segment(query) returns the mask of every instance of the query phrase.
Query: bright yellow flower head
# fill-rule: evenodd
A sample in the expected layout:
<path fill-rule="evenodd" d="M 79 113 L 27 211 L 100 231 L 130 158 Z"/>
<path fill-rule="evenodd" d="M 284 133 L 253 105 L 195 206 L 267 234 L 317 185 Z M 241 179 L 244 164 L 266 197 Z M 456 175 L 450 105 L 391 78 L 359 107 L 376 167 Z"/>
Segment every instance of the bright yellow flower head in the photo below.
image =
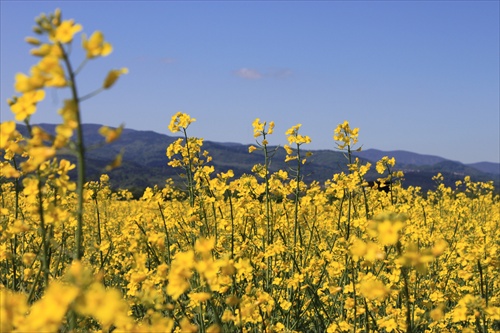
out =
<path fill-rule="evenodd" d="M 353 146 L 358 142 L 359 128 L 351 129 L 349 124 L 347 120 L 343 123 L 338 125 L 334 132 L 334 140 L 342 142 L 337 144 L 339 149 L 343 149 L 348 146 Z"/>
<path fill-rule="evenodd" d="M 294 126 L 293 126 L 284 133 L 287 135 L 287 139 L 289 143 L 289 144 L 293 144 L 300 145 L 306 143 L 310 143 L 311 141 L 310 137 L 298 134 L 299 130 L 302 125 L 303 124 L 298 124 Z"/>
<path fill-rule="evenodd" d="M 85 34 L 82 35 L 82 46 L 87 52 L 87 58 L 91 59 L 99 56 L 103 57 L 109 55 L 112 51 L 112 47 L 109 43 L 104 41 L 104 36 L 101 31 L 95 31 L 88 40 Z"/>
<path fill-rule="evenodd" d="M 69 43 L 72 41 L 74 34 L 75 34 L 82 30 L 82 26 L 79 24 L 74 25 L 74 20 L 70 19 L 72 20 L 67 20 L 60 23 L 60 24 L 50 36 L 50 40 L 54 42 L 58 42 L 64 44 Z"/>
<path fill-rule="evenodd" d="M 67 84 L 64 70 L 60 63 L 60 59 L 56 56 L 44 56 L 37 65 L 32 68 L 32 72 L 43 77 L 45 80 L 44 85 L 48 87 L 63 87 Z"/>
<path fill-rule="evenodd" d="M 54 56 L 58 58 L 61 58 L 63 53 L 61 48 L 60 45 L 56 44 L 53 45 L 49 44 L 43 44 L 39 46 L 39 48 L 32 49 L 30 52 L 32 55 L 37 56 L 44 57 L 48 55 Z"/>
<path fill-rule="evenodd" d="M 369 300 L 373 300 L 378 299 L 383 300 L 388 296 L 390 289 L 385 286 L 383 282 L 376 278 L 372 273 L 369 273 L 361 279 L 360 286 L 360 293 Z"/>
<path fill-rule="evenodd" d="M 106 143 L 110 143 L 115 141 L 116 140 L 120 137 L 123 130 L 124 125 L 122 125 L 115 129 L 110 128 L 107 126 L 103 126 L 99 129 L 99 133 L 105 138 Z"/>
<path fill-rule="evenodd" d="M 22 121 L 33 114 L 36 110 L 36 104 L 40 101 L 44 99 L 45 95 L 45 90 L 37 90 L 36 91 L 32 91 L 24 93 L 23 95 L 19 97 L 13 105 L 11 105 L 11 109 L 15 116 L 16 120 Z"/>
<path fill-rule="evenodd" d="M 196 119 L 191 117 L 187 114 L 181 112 L 177 112 L 171 119 L 171 121 L 168 127 L 171 132 L 174 133 L 178 132 L 181 128 L 186 129 L 192 122 L 196 121 Z"/>
<path fill-rule="evenodd" d="M 43 88 L 45 83 L 45 79 L 42 76 L 38 75 L 34 75 L 30 77 L 22 73 L 17 73 L 15 77 L 15 83 L 14 87 L 16 91 L 22 93 L 38 89 Z"/>
<path fill-rule="evenodd" d="M 399 239 L 400 235 L 400 231 L 402 230 L 405 225 L 402 221 L 394 221 L 386 220 L 378 224 L 377 229 L 380 243 L 385 246 L 393 245 L 397 243 Z"/>
<path fill-rule="evenodd" d="M 260 118 L 256 118 L 252 124 L 254 131 L 254 137 L 258 137 L 261 136 L 264 130 L 265 122 L 260 123 Z"/>
<path fill-rule="evenodd" d="M 0 149 L 4 149 L 7 147 L 7 143 L 14 134 L 16 131 L 16 123 L 13 121 L 8 121 L 6 122 L 2 122 L 0 125 Z"/>

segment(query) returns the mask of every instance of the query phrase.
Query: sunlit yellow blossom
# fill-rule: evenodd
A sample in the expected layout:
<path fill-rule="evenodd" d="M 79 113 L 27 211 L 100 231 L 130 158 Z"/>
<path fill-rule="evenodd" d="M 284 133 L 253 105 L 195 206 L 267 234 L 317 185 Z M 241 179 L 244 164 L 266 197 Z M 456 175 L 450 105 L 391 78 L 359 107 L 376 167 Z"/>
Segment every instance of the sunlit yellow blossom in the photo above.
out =
<path fill-rule="evenodd" d="M 384 318 L 377 320 L 377 324 L 378 324 L 380 328 L 384 328 L 388 333 L 397 331 L 398 328 L 398 324 L 394 318 L 390 317 L 386 318 Z"/>
<path fill-rule="evenodd" d="M 169 273 L 169 283 L 167 286 L 167 293 L 175 300 L 179 298 L 189 287 L 189 283 L 187 280 L 192 274 L 192 268 L 195 262 L 194 257 L 194 251 L 188 251 L 186 252 L 182 252 L 177 254 L 172 263 L 171 269 Z"/>
<path fill-rule="evenodd" d="M 126 314 L 128 307 L 127 303 L 123 300 L 120 291 L 113 289 L 108 289 L 106 290 L 102 284 L 96 282 L 91 285 L 89 289 L 85 292 L 84 297 L 77 304 L 78 311 L 83 314 L 92 316 L 102 324 L 105 329 L 109 328 L 113 323 L 117 326 L 122 326 L 119 324 L 131 323 L 131 319 Z"/>
<path fill-rule="evenodd" d="M 195 243 L 195 250 L 198 252 L 203 254 L 210 253 L 210 251 L 214 248 L 215 244 L 215 239 L 213 238 L 204 239 L 200 238 L 201 239 L 197 239 Z"/>
<path fill-rule="evenodd" d="M 45 82 L 44 78 L 38 75 L 35 75 L 30 77 L 22 73 L 17 73 L 15 77 L 15 82 L 14 87 L 16 91 L 22 93 L 42 88 L 44 87 Z"/>
<path fill-rule="evenodd" d="M 82 26 L 80 24 L 76 24 L 75 25 L 74 20 L 66 20 L 61 22 L 59 26 L 56 28 L 54 33 L 50 36 L 52 41 L 57 42 L 59 42 L 65 44 L 71 42 L 73 38 L 74 34 L 75 34 L 82 30 Z"/>
<path fill-rule="evenodd" d="M 389 289 L 385 286 L 383 282 L 376 278 L 373 274 L 370 273 L 363 277 L 360 283 L 360 293 L 369 300 L 376 300 L 374 299 L 383 300 L 386 298 L 389 293 Z"/>
<path fill-rule="evenodd" d="M 60 63 L 60 59 L 56 56 L 44 56 L 41 60 L 33 69 L 33 73 L 40 76 L 44 78 L 44 85 L 47 87 L 66 87 L 67 83 L 64 70 Z"/>
<path fill-rule="evenodd" d="M 117 80 L 121 75 L 129 73 L 127 68 L 120 68 L 122 69 L 117 69 L 109 71 L 107 76 L 103 84 L 103 88 L 105 89 L 109 89 Z"/>
<path fill-rule="evenodd" d="M 188 318 L 185 317 L 181 319 L 180 324 L 180 328 L 181 332 L 191 333 L 195 333 L 198 332 L 198 327 L 190 322 Z"/>
<path fill-rule="evenodd" d="M 76 129 L 77 127 L 77 106 L 74 100 L 70 99 L 65 99 L 67 100 L 64 100 L 63 108 L 59 109 L 58 112 L 61 116 L 63 119 L 64 124 L 68 127 L 72 129 Z"/>
<path fill-rule="evenodd" d="M 340 143 L 337 143 L 338 149 L 342 150 L 348 146 L 352 147 L 357 143 L 358 139 L 359 132 L 359 128 L 351 129 L 348 121 L 347 120 L 338 125 L 334 132 L 334 137 L 333 137 L 335 141 L 340 141 Z"/>
<path fill-rule="evenodd" d="M 404 227 L 404 223 L 400 222 L 384 221 L 379 223 L 377 228 L 379 237 L 379 240 L 382 245 L 392 245 L 396 244 L 399 239 L 399 231 Z"/>
<path fill-rule="evenodd" d="M 11 332 L 23 322 L 24 316 L 28 311 L 27 298 L 25 294 L 15 293 L 8 289 L 0 289 L 0 332 Z"/>
<path fill-rule="evenodd" d="M 254 137 L 258 137 L 261 136 L 264 130 L 265 122 L 260 122 L 260 118 L 256 118 L 252 124 L 254 132 Z"/>
<path fill-rule="evenodd" d="M 20 327 L 20 331 L 56 331 L 65 316 L 70 304 L 75 300 L 79 293 L 79 289 L 76 287 L 71 285 L 67 285 L 57 281 L 53 281 L 48 288 L 44 297 L 33 305 L 24 325 Z"/>
<path fill-rule="evenodd" d="M 283 147 L 288 155 L 294 154 L 293 153 L 293 149 L 288 145 L 284 145 Z"/>
<path fill-rule="evenodd" d="M 10 163 L 6 162 L 0 162 L 0 176 L 7 178 L 17 178 L 21 176 L 21 175 L 20 171 L 13 167 Z"/>
<path fill-rule="evenodd" d="M 63 54 L 61 47 L 59 44 L 42 44 L 37 48 L 35 48 L 30 51 L 31 54 L 35 56 L 43 57 L 48 56 L 53 56 L 59 58 L 61 58 Z"/>
<path fill-rule="evenodd" d="M 436 257 L 440 256 L 446 249 L 448 246 L 448 242 L 444 241 L 446 240 L 440 239 L 442 240 L 438 240 L 434 245 L 432 249 L 432 254 Z"/>
<path fill-rule="evenodd" d="M 171 121 L 168 127 L 171 132 L 174 133 L 178 132 L 181 128 L 186 129 L 191 123 L 196 121 L 196 119 L 195 118 L 191 118 L 188 114 L 180 112 L 177 112 L 171 119 Z"/>
<path fill-rule="evenodd" d="M 188 295 L 191 300 L 197 303 L 201 302 L 205 302 L 210 299 L 211 295 L 210 293 L 204 292 L 197 292 L 199 293 L 194 292 L 196 293 L 191 293 Z"/>
<path fill-rule="evenodd" d="M 438 307 L 431 310 L 430 314 L 430 318 L 435 321 L 438 321 L 442 319 L 444 315 L 443 310 L 441 307 Z"/>
<path fill-rule="evenodd" d="M 384 156 L 383 158 L 376 162 L 376 169 L 379 174 L 383 174 L 388 167 L 393 167 L 395 164 L 395 158 L 388 158 L 388 156 Z"/>
<path fill-rule="evenodd" d="M 28 152 L 31 159 L 21 164 L 24 171 L 29 172 L 34 170 L 44 162 L 55 155 L 57 151 L 52 147 L 48 147 L 43 146 L 39 147 L 35 147 L 29 148 Z"/>
<path fill-rule="evenodd" d="M 16 123 L 13 121 L 9 121 L 5 122 L 0 123 L 0 149 L 6 149 L 8 144 L 8 141 L 12 139 L 12 138 L 16 132 Z"/>
<path fill-rule="evenodd" d="M 112 162 L 105 167 L 106 172 L 107 171 L 110 171 L 121 166 L 123 161 L 123 157 L 124 151 L 123 148 L 115 157 Z"/>
<path fill-rule="evenodd" d="M 26 92 L 16 100 L 15 104 L 12 105 L 11 108 L 12 111 L 15 115 L 16 120 L 21 121 L 35 113 L 36 109 L 36 104 L 44 99 L 45 95 L 45 90 L 37 90 L 35 91 Z"/>
<path fill-rule="evenodd" d="M 82 34 L 82 47 L 86 50 L 86 54 L 87 58 L 91 59 L 99 56 L 103 57 L 109 55 L 112 51 L 112 47 L 109 43 L 104 41 L 104 36 L 102 32 L 98 31 L 95 31 L 88 40 L 85 34 Z"/>
<path fill-rule="evenodd" d="M 39 182 L 38 179 L 30 178 L 27 178 L 23 179 L 23 185 L 24 187 L 23 192 L 25 196 L 35 195 L 39 193 L 38 186 Z"/>
<path fill-rule="evenodd" d="M 115 141 L 116 140 L 120 137 L 123 130 L 124 125 L 119 126 L 119 127 L 114 129 L 107 126 L 103 126 L 98 129 L 100 130 L 98 130 L 101 135 L 105 137 L 105 139 L 106 143 L 110 143 Z"/>

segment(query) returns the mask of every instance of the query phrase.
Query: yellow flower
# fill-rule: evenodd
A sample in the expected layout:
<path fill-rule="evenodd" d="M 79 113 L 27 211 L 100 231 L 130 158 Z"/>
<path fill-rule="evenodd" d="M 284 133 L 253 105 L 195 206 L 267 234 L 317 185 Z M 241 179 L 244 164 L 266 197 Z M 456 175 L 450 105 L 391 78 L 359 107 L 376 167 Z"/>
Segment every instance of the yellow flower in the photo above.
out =
<path fill-rule="evenodd" d="M 13 121 L 8 121 L 0 124 L 0 149 L 4 149 L 7 147 L 7 143 L 11 138 L 15 132 L 16 130 L 16 123 Z"/>
<path fill-rule="evenodd" d="M 379 174 L 383 174 L 388 167 L 391 167 L 395 165 L 395 159 L 394 157 L 390 159 L 389 160 L 388 156 L 384 156 L 383 158 L 376 163 L 376 169 Z"/>
<path fill-rule="evenodd" d="M 109 72 L 103 84 L 103 88 L 105 89 L 109 89 L 117 80 L 121 75 L 129 73 L 127 68 L 123 68 L 121 69 L 113 70 L 109 71 Z"/>
<path fill-rule="evenodd" d="M 70 304 L 75 300 L 79 293 L 79 289 L 74 286 L 64 284 L 58 281 L 54 281 L 49 286 L 43 298 L 34 304 L 33 305 L 25 323 L 26 327 L 19 327 L 19 331 L 57 331 L 57 330 L 65 316 Z"/>
<path fill-rule="evenodd" d="M 104 41 L 104 36 L 101 31 L 95 31 L 88 40 L 85 34 L 82 35 L 82 46 L 86 51 L 86 57 L 90 59 L 100 56 L 104 57 L 108 55 L 112 52 L 112 47 L 109 43 Z"/>
<path fill-rule="evenodd" d="M 84 298 L 77 302 L 77 311 L 84 315 L 90 315 L 99 321 L 106 331 L 112 325 L 119 326 L 120 323 L 132 321 L 127 317 L 128 306 L 119 291 L 115 289 L 107 289 L 100 283 L 94 282 L 85 293 Z"/>
<path fill-rule="evenodd" d="M 22 73 L 17 73 L 15 77 L 15 82 L 14 87 L 17 92 L 23 93 L 38 89 L 43 88 L 45 83 L 45 79 L 42 76 L 38 75 L 34 75 L 30 77 Z"/>
<path fill-rule="evenodd" d="M 196 303 L 205 302 L 210 299 L 211 295 L 210 293 L 204 292 L 193 292 L 195 293 L 191 293 L 188 295 L 190 299 Z"/>
<path fill-rule="evenodd" d="M 36 170 L 42 163 L 46 161 L 50 158 L 55 156 L 56 150 L 52 147 L 40 146 L 42 147 L 33 147 L 29 148 L 28 153 L 30 157 L 28 161 L 22 163 L 22 167 L 23 171 L 28 172 Z"/>
<path fill-rule="evenodd" d="M 275 125 L 274 121 L 272 121 L 269 123 L 268 132 L 267 134 L 272 134 L 274 130 Z"/>
<path fill-rule="evenodd" d="M 171 121 L 168 127 L 171 132 L 174 133 L 178 132 L 181 128 L 186 129 L 193 122 L 197 120 L 195 118 L 191 118 L 188 114 L 180 112 L 177 112 L 171 119 Z"/>
<path fill-rule="evenodd" d="M 185 317 L 180 321 L 180 331 L 184 333 L 194 333 L 198 332 L 198 327 L 195 325 L 190 323 L 189 319 Z"/>
<path fill-rule="evenodd" d="M 115 157 L 113 161 L 108 165 L 106 166 L 105 170 L 108 171 L 112 170 L 121 166 L 122 165 L 123 157 L 124 150 L 122 149 Z"/>
<path fill-rule="evenodd" d="M 17 178 L 21 176 L 21 173 L 10 164 L 7 162 L 0 162 L 0 176 L 2 176 L 8 178 Z"/>
<path fill-rule="evenodd" d="M 102 126 L 98 131 L 101 135 L 105 137 L 105 139 L 106 143 L 110 143 L 115 141 L 116 140 L 120 137 L 123 130 L 124 125 L 122 125 L 117 128 L 113 129 L 108 127 L 109 126 Z"/>
<path fill-rule="evenodd" d="M 44 99 L 45 95 L 45 90 L 35 90 L 37 91 L 32 91 L 24 93 L 23 95 L 19 97 L 13 105 L 11 105 L 11 109 L 15 116 L 16 120 L 22 121 L 36 112 L 36 104 L 40 101 Z"/>
<path fill-rule="evenodd" d="M 393 245 L 397 243 L 399 239 L 399 231 L 404 227 L 404 223 L 400 222 L 384 221 L 379 223 L 377 228 L 379 237 L 379 240 L 381 244 L 386 246 Z"/>
<path fill-rule="evenodd" d="M 380 300 L 384 300 L 390 292 L 389 288 L 386 287 L 383 282 L 379 280 L 371 273 L 370 273 L 363 277 L 360 283 L 360 289 L 359 287 L 360 292 L 366 299 L 371 300 L 379 299 Z"/>
<path fill-rule="evenodd" d="M 39 48 L 30 50 L 30 53 L 35 56 L 43 57 L 48 56 L 54 56 L 58 58 L 61 58 L 63 53 L 61 48 L 59 44 L 53 44 L 55 45 L 47 44 L 41 44 Z"/>
<path fill-rule="evenodd" d="M 67 85 L 64 70 L 60 63 L 60 59 L 56 56 L 44 56 L 41 60 L 37 65 L 33 67 L 32 72 L 44 78 L 44 85 L 48 87 L 63 87 Z"/>
<path fill-rule="evenodd" d="M 62 117 L 65 125 L 72 129 L 76 129 L 77 127 L 77 106 L 76 102 L 72 99 L 65 99 L 64 102 L 63 108 L 59 109 L 58 112 Z"/>
<path fill-rule="evenodd" d="M 176 255 L 172 263 L 172 266 L 168 277 L 167 294 L 171 296 L 175 301 L 188 289 L 190 285 L 187 279 L 189 279 L 193 273 L 192 268 L 195 262 L 194 255 L 194 251 L 188 251 L 186 252 L 181 252 Z"/>
<path fill-rule="evenodd" d="M 211 252 L 215 245 L 215 240 L 212 236 L 211 238 L 202 239 L 197 239 L 195 243 L 195 250 L 200 253 L 204 254 L 208 254 Z"/>
<path fill-rule="evenodd" d="M 380 328 L 385 328 L 387 332 L 391 333 L 389 332 L 397 331 L 398 327 L 398 325 L 395 319 L 391 317 L 388 317 L 384 318 L 377 320 L 377 323 Z"/>
<path fill-rule="evenodd" d="M 28 312 L 29 309 L 27 303 L 27 298 L 25 294 L 15 293 L 8 289 L 2 289 L 0 292 L 0 332 L 12 332 L 19 322 L 24 319 L 24 315 Z"/>
<path fill-rule="evenodd" d="M 299 130 L 302 125 L 303 124 L 298 124 L 294 126 L 293 126 L 284 133 L 287 135 L 287 139 L 290 145 L 291 144 L 296 143 L 294 144 L 299 145 L 306 143 L 310 143 L 311 141 L 310 137 L 309 136 L 305 136 L 298 134 Z"/>
<path fill-rule="evenodd" d="M 334 132 L 334 137 L 333 137 L 335 141 L 341 141 L 341 143 L 337 143 L 338 149 L 343 149 L 347 146 L 352 146 L 356 144 L 358 140 L 359 128 L 351 129 L 348 121 L 347 120 L 343 123 L 338 125 Z"/>
<path fill-rule="evenodd" d="M 254 131 L 254 137 L 258 137 L 262 135 L 264 130 L 265 122 L 260 123 L 260 118 L 256 118 L 252 124 Z"/>
<path fill-rule="evenodd" d="M 59 42 L 65 44 L 71 42 L 73 38 L 74 34 L 75 34 L 82 30 L 82 26 L 79 24 L 74 25 L 74 20 L 66 20 L 60 23 L 60 24 L 52 34 L 51 33 L 50 39 L 54 42 Z"/>
<path fill-rule="evenodd" d="M 442 307 L 441 306 L 436 308 L 432 310 L 431 309 L 430 315 L 431 319 L 435 321 L 438 321 L 442 319 L 444 315 Z"/>

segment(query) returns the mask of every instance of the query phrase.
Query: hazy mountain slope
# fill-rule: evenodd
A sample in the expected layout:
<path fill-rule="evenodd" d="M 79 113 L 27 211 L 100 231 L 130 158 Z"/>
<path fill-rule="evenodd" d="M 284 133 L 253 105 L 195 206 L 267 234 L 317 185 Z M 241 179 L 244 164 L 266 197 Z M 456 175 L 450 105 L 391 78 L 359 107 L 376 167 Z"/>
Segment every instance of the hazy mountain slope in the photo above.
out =
<path fill-rule="evenodd" d="M 102 173 L 106 173 L 105 168 L 119 152 L 123 150 L 123 163 L 121 167 L 109 172 L 113 187 L 128 188 L 140 193 L 146 186 L 163 185 L 168 177 L 180 181 L 179 174 L 182 170 L 173 168 L 167 165 L 166 147 L 178 138 L 150 131 L 139 131 L 125 128 L 120 139 L 108 145 L 102 145 L 103 137 L 97 133 L 101 125 L 88 123 L 84 127 L 84 138 L 87 148 L 87 178 L 91 180 L 98 179 Z M 369 161 L 373 165 L 384 156 L 396 157 L 396 169 L 405 171 L 404 185 L 420 186 L 423 190 L 432 189 L 435 185 L 431 178 L 439 172 L 444 175 L 446 185 L 452 186 L 456 180 L 462 179 L 466 175 L 470 175 L 474 181 L 484 181 L 495 180 L 497 188 L 500 181 L 500 164 L 486 162 L 467 165 L 435 156 L 418 154 L 405 151 L 383 151 L 374 149 L 354 153 L 365 163 Z M 221 143 L 206 141 L 203 147 L 212 157 L 216 173 L 233 169 L 236 178 L 245 173 L 250 174 L 253 165 L 265 162 L 262 151 L 248 152 L 249 145 L 233 143 Z M 334 174 L 342 171 L 347 172 L 346 159 L 343 153 L 331 150 L 317 150 L 307 159 L 308 163 L 302 167 L 305 181 L 317 180 L 321 183 L 332 178 Z M 295 165 L 285 163 L 285 150 L 280 146 L 272 156 L 271 173 L 280 169 L 286 170 Z M 373 166 L 366 178 L 374 180 L 379 177 Z M 50 133 L 54 133 L 55 125 L 49 124 L 39 124 Z M 20 131 L 26 133 L 24 125 L 18 125 Z M 73 161 L 74 157 L 64 156 Z"/>

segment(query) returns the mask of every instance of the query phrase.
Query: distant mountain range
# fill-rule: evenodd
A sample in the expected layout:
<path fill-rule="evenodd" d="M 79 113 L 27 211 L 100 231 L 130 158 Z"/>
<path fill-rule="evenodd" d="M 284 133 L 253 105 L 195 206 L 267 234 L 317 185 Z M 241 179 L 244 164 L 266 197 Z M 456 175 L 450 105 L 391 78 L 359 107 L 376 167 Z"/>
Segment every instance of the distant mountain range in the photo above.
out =
<path fill-rule="evenodd" d="M 138 196 L 146 187 L 163 186 L 169 177 L 179 181 L 178 170 L 167 165 L 166 147 L 178 138 L 150 131 L 143 131 L 124 129 L 121 137 L 116 142 L 96 148 L 103 139 L 97 130 L 103 125 L 93 124 L 84 124 L 84 141 L 87 147 L 87 179 L 92 180 L 98 179 L 102 173 L 108 173 L 113 188 L 128 188 Z M 406 151 L 382 151 L 374 149 L 354 153 L 363 161 L 373 163 L 372 170 L 366 175 L 370 181 L 379 177 L 375 170 L 374 164 L 384 156 L 394 157 L 396 161 L 396 170 L 402 170 L 405 175 L 404 186 L 419 186 L 425 191 L 436 187 L 432 177 L 438 173 L 444 174 L 445 184 L 453 187 L 456 180 L 463 180 L 464 176 L 469 175 L 473 181 L 494 181 L 497 191 L 500 187 L 500 164 L 488 162 L 465 164 L 436 156 L 418 154 Z M 248 150 L 249 145 L 234 143 L 222 143 L 205 141 L 203 147 L 213 158 L 212 164 L 217 173 L 232 169 L 236 177 L 251 173 L 252 166 L 264 160 L 262 152 L 256 151 L 250 154 Z M 341 152 L 330 150 L 312 150 L 313 155 L 308 158 L 308 163 L 304 166 L 305 182 L 316 180 L 321 183 L 332 178 L 334 174 L 347 170 L 345 157 Z M 289 166 L 284 161 L 286 152 L 280 147 L 272 159 L 271 172 L 280 169 L 287 170 Z M 124 152 L 122 166 L 109 172 L 104 171 L 106 167 L 123 148 Z M 38 124 L 48 132 L 55 133 L 55 124 Z M 22 125 L 17 125 L 22 134 L 26 134 L 26 128 Z M 64 156 L 71 160 L 75 158 Z"/>

